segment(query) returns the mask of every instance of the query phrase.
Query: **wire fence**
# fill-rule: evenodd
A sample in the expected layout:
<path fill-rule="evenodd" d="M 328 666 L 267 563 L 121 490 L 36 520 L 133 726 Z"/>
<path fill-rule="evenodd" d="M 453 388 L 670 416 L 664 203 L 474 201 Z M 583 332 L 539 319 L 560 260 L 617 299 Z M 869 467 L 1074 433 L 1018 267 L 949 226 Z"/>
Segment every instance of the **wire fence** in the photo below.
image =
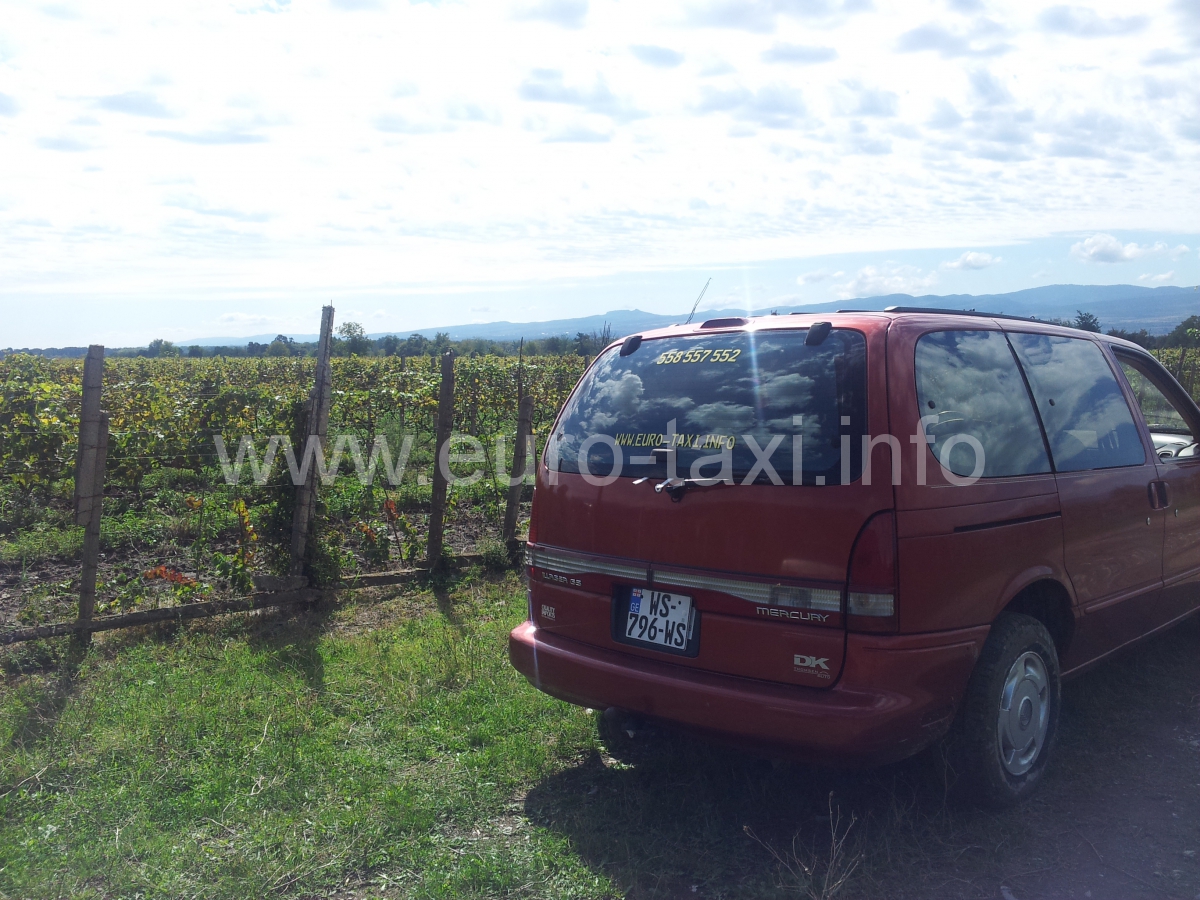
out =
<path fill-rule="evenodd" d="M 317 364 L 313 358 L 105 359 L 101 404 L 109 423 L 96 610 L 100 614 L 204 600 L 249 589 L 251 575 L 284 572 L 296 488 L 283 451 L 263 478 L 251 477 L 273 437 L 302 457 L 304 420 Z M 366 454 L 381 440 L 394 450 L 408 448 L 398 479 L 376 475 L 363 484 L 350 453 L 332 468 L 332 482 L 322 486 L 309 562 L 317 578 L 330 583 L 350 575 L 404 566 L 423 555 L 430 512 L 441 361 L 430 357 L 352 357 L 333 359 L 328 444 L 348 437 Z M 79 443 L 84 360 L 11 355 L 0 359 L 0 626 L 55 621 L 72 597 L 84 529 L 73 523 L 71 501 Z M 533 433 L 545 429 L 584 371 L 586 359 L 576 356 L 514 358 L 482 356 L 454 360 L 453 431 L 477 439 L 483 449 L 485 478 L 465 481 L 451 492 L 446 513 L 450 552 L 498 546 L 507 485 L 506 474 L 516 441 L 519 396 L 533 397 Z M 248 438 L 250 465 L 237 466 L 238 453 Z"/>
<path fill-rule="evenodd" d="M 285 452 L 278 453 L 265 478 L 252 478 L 274 435 L 285 438 L 294 458 L 302 455 L 305 406 L 315 373 L 314 358 L 225 358 L 105 359 L 101 402 L 110 423 L 95 611 L 101 614 L 206 600 L 248 590 L 252 575 L 285 571 L 295 489 Z M 340 436 L 353 438 L 364 455 L 382 438 L 394 454 L 409 441 L 401 477 L 359 479 L 351 453 L 332 466 L 333 482 L 322 487 L 308 567 L 326 581 L 407 565 L 424 555 L 430 520 L 441 374 L 439 360 L 431 357 L 351 357 L 332 360 L 331 444 Z M 60 620 L 76 589 L 84 529 L 73 522 L 71 500 L 79 442 L 84 360 L 11 355 L 0 359 L 0 627 Z M 454 553 L 498 546 L 508 485 L 505 477 L 516 441 L 519 396 L 533 397 L 532 432 L 543 433 L 585 369 L 587 359 L 575 356 L 517 358 L 482 356 L 454 360 L 453 431 L 479 440 L 485 477 L 461 482 L 451 491 L 446 511 L 449 549 Z M 1200 386 L 1200 349 L 1175 348 L 1152 351 L 1193 397 Z M 236 480 L 229 477 L 245 438 L 251 443 Z"/>

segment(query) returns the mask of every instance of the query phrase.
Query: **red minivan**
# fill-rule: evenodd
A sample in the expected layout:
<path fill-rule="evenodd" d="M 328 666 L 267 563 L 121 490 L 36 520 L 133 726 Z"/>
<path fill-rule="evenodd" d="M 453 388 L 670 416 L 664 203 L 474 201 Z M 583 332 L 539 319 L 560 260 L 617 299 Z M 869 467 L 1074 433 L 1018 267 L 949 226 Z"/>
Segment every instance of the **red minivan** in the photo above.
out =
<path fill-rule="evenodd" d="M 1159 363 L 1135 344 L 1028 319 L 912 308 L 885 311 L 718 319 L 630 336 L 598 356 L 563 407 L 539 462 L 527 553 L 530 618 L 510 634 L 511 663 L 539 689 L 577 705 L 629 711 L 763 750 L 818 762 L 876 764 L 910 756 L 955 729 L 952 745 L 980 799 L 998 805 L 1027 796 L 1045 771 L 1059 718 L 1059 681 L 1200 608 L 1200 409 Z"/>

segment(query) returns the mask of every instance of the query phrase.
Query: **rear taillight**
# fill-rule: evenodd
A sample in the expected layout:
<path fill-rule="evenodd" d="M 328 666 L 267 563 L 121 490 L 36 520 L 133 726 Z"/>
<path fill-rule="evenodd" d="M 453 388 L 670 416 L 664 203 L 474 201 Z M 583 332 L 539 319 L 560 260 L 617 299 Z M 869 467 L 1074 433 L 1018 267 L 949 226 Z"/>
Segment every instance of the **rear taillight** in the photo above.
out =
<path fill-rule="evenodd" d="M 852 553 L 849 568 L 846 611 L 848 631 L 893 632 L 899 630 L 896 604 L 896 534 L 894 513 L 890 511 L 875 515 L 860 532 Z"/>

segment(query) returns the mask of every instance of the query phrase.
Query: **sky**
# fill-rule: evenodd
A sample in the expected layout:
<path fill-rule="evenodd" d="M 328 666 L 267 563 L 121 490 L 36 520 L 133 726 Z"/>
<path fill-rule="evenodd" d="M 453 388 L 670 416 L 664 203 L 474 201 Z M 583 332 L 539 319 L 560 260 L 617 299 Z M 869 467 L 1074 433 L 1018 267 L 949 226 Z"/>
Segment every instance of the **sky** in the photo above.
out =
<path fill-rule="evenodd" d="M 695 0 L 680 3 L 589 0 L 441 0 L 262 0 L 93 3 L 4 1 L 0 25 L 0 346 L 138 345 L 150 340 L 316 331 L 323 302 L 374 332 L 500 320 L 533 321 L 633 308 L 665 313 L 688 309 L 710 276 L 704 308 L 759 308 L 893 293 L 994 293 L 1054 283 L 1192 285 L 1200 282 L 1200 7 L 1196 0 L 1062 4 L 976 0 Z"/>

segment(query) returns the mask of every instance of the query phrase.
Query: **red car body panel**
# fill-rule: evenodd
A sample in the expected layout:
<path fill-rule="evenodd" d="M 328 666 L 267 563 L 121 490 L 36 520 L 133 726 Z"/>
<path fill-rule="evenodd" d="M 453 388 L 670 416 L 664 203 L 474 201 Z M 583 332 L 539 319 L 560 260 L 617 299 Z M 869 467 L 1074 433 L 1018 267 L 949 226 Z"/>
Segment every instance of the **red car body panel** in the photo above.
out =
<path fill-rule="evenodd" d="M 615 706 L 676 723 L 723 740 L 789 756 L 800 752 L 805 759 L 832 764 L 876 764 L 909 756 L 942 735 L 950 723 L 987 631 L 987 626 L 938 636 L 932 643 L 927 637 L 886 638 L 851 634 L 850 660 L 837 686 L 825 692 L 683 668 L 658 658 L 633 658 L 548 634 L 529 621 L 513 630 L 509 643 L 511 663 L 539 689 L 568 702 L 595 708 Z"/>
<path fill-rule="evenodd" d="M 1158 464 L 1158 476 L 1167 486 L 1169 503 L 1163 511 L 1165 521 L 1164 530 L 1163 571 L 1164 588 L 1162 594 L 1160 619 L 1168 622 L 1188 614 L 1195 606 L 1195 597 L 1200 591 L 1200 556 L 1197 552 L 1197 537 L 1200 533 L 1200 459 L 1186 461 L 1181 460 L 1168 465 Z"/>
<path fill-rule="evenodd" d="M 758 329 L 807 328 L 819 320 L 864 334 L 867 347 L 867 424 L 870 434 L 896 436 L 873 444 L 862 478 L 848 485 L 722 485 L 691 489 L 678 504 L 655 492 L 653 482 L 621 478 L 602 486 L 539 463 L 530 531 L 530 620 L 511 632 L 511 662 L 539 689 L 573 703 L 600 708 L 614 706 L 763 749 L 819 761 L 873 763 L 909 756 L 942 735 L 953 719 L 995 617 L 1033 584 L 1052 587 L 1064 604 L 1063 670 L 1075 670 L 1197 608 L 1200 592 L 1200 460 L 1161 465 L 1147 430 L 1136 413 L 1147 454 L 1144 466 L 983 479 L 969 485 L 955 484 L 918 436 L 923 434 L 916 394 L 915 347 L 923 333 L 949 330 L 1023 330 L 1080 338 L 1075 330 L 947 314 L 851 313 L 761 318 L 745 327 Z M 858 634 L 842 613 L 802 614 L 721 590 L 694 586 L 712 578 L 749 584 L 845 591 L 855 543 L 869 519 L 880 513 L 895 517 L 895 618 L 888 634 Z M 620 591 L 639 586 L 677 590 L 692 597 L 700 622 L 697 654 L 683 657 L 615 640 L 613 604 Z M 1170 480 L 1171 504 L 1152 510 L 1150 481 Z M 692 325 L 644 333 L 643 339 L 701 333 Z M 537 553 L 560 554 L 554 567 L 539 566 Z M 693 587 L 670 587 L 671 573 Z M 799 665 L 803 658 L 823 662 L 821 669 Z"/>

